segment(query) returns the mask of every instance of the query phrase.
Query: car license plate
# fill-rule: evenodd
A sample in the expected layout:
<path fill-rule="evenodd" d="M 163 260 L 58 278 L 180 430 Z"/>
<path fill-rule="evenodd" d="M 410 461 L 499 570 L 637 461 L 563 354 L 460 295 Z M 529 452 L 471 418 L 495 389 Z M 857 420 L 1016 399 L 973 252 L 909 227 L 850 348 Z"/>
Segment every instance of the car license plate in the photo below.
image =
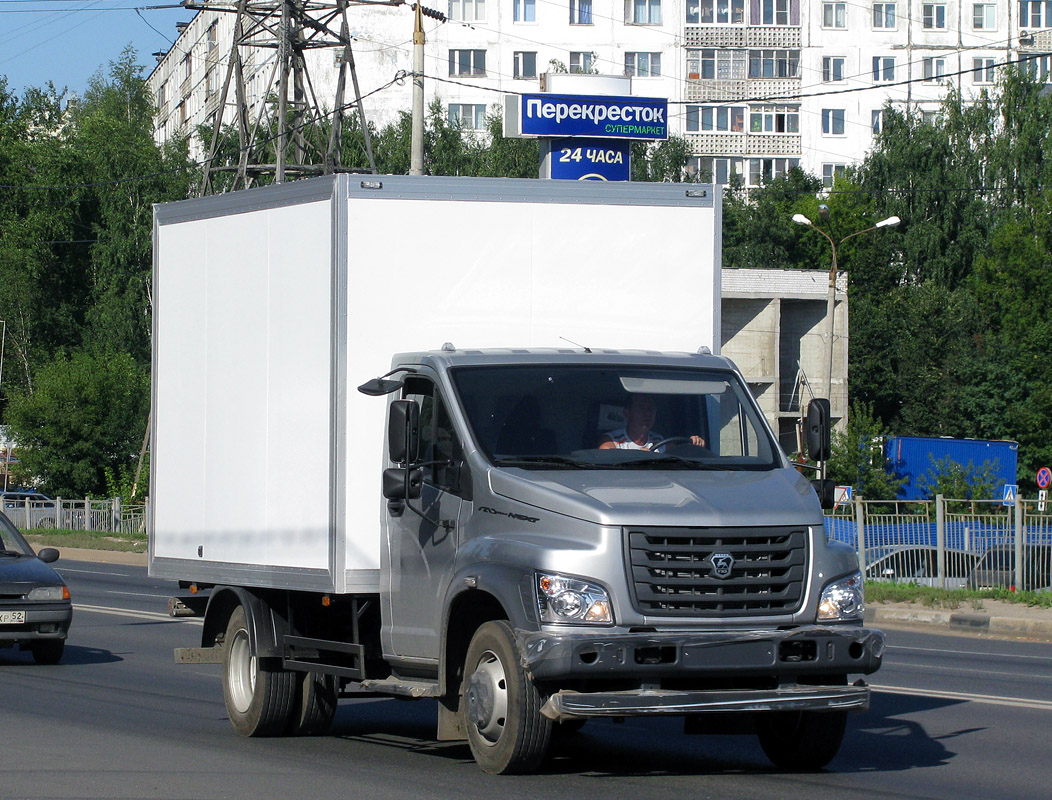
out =
<path fill-rule="evenodd" d="M 25 621 L 25 611 L 0 611 L 0 624 L 23 624 Z"/>

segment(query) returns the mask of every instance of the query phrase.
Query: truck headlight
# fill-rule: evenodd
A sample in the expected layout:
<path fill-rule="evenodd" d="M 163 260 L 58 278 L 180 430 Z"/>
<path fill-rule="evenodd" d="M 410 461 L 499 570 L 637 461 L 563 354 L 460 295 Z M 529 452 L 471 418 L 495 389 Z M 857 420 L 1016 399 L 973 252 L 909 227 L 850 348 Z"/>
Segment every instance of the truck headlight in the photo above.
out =
<path fill-rule="evenodd" d="M 857 572 L 829 584 L 822 592 L 817 615 L 817 621 L 850 621 L 861 620 L 865 609 L 864 592 L 864 585 L 861 573 Z"/>
<path fill-rule="evenodd" d="M 538 607 L 541 622 L 608 625 L 614 622 L 610 600 L 606 590 L 600 586 L 586 581 L 554 574 L 538 573 L 536 577 Z"/>

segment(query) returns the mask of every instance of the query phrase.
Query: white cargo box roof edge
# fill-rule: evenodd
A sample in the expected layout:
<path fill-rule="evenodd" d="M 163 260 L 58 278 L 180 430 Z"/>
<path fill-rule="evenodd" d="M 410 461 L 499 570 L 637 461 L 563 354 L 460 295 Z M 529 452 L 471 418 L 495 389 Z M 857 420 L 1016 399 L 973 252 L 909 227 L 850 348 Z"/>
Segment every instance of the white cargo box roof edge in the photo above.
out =
<path fill-rule="evenodd" d="M 154 205 L 156 223 L 161 225 L 280 207 L 329 198 L 344 185 L 343 195 L 349 197 L 373 197 L 379 199 L 444 199 L 462 202 L 542 202 L 587 204 L 649 206 L 674 206 L 693 205 L 716 208 L 719 215 L 722 207 L 722 187 L 718 185 L 650 182 L 544 181 L 534 179 L 474 178 L 367 175 L 342 173 L 281 184 Z"/>

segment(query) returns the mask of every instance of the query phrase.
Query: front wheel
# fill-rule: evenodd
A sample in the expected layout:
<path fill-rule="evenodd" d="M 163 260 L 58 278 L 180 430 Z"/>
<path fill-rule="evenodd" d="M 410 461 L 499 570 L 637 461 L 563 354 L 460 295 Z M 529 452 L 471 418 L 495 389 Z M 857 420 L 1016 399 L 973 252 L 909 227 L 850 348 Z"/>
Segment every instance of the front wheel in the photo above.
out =
<path fill-rule="evenodd" d="M 756 719 L 756 728 L 760 744 L 768 758 L 778 767 L 794 771 L 811 771 L 820 769 L 828 764 L 838 753 L 845 732 L 847 711 L 818 712 L 814 711 L 760 713 Z"/>
<path fill-rule="evenodd" d="M 252 652 L 245 611 L 242 606 L 238 606 L 229 618 L 224 641 L 223 687 L 226 707 L 232 726 L 238 734 L 249 737 L 282 735 L 291 724 L 294 712 L 295 688 L 295 675 L 288 670 L 267 668 Z"/>
<path fill-rule="evenodd" d="M 540 713 L 542 698 L 528 673 L 521 667 L 511 627 L 505 621 L 492 621 L 484 624 L 476 631 L 468 649 L 465 664 L 465 687 L 463 704 L 468 741 L 475 760 L 484 771 L 491 774 L 527 773 L 536 770 L 546 755 L 552 731 L 552 722 Z"/>

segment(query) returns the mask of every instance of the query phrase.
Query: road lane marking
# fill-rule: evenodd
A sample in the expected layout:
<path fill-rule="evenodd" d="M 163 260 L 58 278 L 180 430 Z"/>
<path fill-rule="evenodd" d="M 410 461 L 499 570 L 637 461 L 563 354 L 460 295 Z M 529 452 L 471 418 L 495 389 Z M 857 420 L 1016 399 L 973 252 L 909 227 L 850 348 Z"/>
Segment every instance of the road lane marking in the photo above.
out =
<path fill-rule="evenodd" d="M 80 604 L 74 604 L 74 610 L 96 613 L 159 621 L 186 623 L 202 625 L 204 621 L 198 618 L 177 617 L 173 618 L 166 613 L 144 611 Z"/>
<path fill-rule="evenodd" d="M 946 650 L 931 648 L 900 646 L 893 646 L 889 645 L 887 650 L 897 650 L 912 651 L 973 656 L 987 656 L 1004 658 L 1009 659 L 1027 659 L 1038 660 L 1046 662 L 1050 660 L 1048 656 L 1038 656 L 1000 653 Z"/>
<path fill-rule="evenodd" d="M 1052 701 L 1016 698 L 970 693 L 888 686 L 871 684 L 870 688 L 874 691 L 895 694 L 957 700 L 968 702 L 1052 711 Z"/>
<path fill-rule="evenodd" d="M 989 668 L 983 669 L 972 669 L 961 667 L 950 666 L 939 664 L 908 664 L 896 663 L 892 666 L 902 669 L 943 671 L 947 673 L 958 674 L 973 674 L 985 676 L 989 676 L 991 673 Z M 1052 679 L 1052 674 L 1040 673 L 1005 673 L 1006 677 L 1019 678 L 1023 678 Z"/>

